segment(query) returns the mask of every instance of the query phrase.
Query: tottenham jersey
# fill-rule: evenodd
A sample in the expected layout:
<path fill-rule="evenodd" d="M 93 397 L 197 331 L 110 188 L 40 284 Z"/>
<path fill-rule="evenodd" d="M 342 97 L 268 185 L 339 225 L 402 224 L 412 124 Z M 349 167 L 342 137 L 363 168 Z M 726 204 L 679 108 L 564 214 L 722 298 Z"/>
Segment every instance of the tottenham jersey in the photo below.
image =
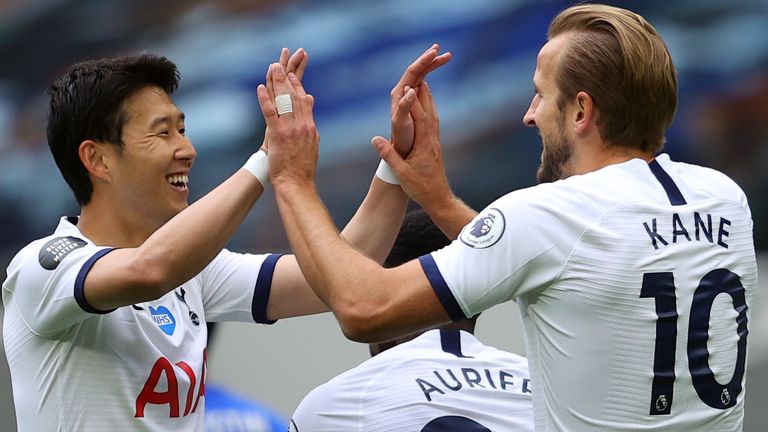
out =
<path fill-rule="evenodd" d="M 316 388 L 305 397 L 293 414 L 289 430 L 293 432 L 386 431 L 421 432 L 456 431 L 505 431 L 512 432 L 533 431 L 532 390 L 525 358 L 484 345 L 469 333 L 456 330 L 431 330 L 410 341 L 392 348 L 372 358 Z"/>
<path fill-rule="evenodd" d="M 118 308 L 107 312 L 95 310 L 83 296 L 84 279 L 95 262 L 113 248 L 94 245 L 75 226 L 77 218 L 63 218 L 54 234 L 31 243 L 16 255 L 9 266 L 2 293 L 4 307 L 3 340 L 11 373 L 15 406 L 19 431 L 204 431 L 204 404 L 206 365 L 206 321 L 230 320 L 266 322 L 266 307 L 272 275 L 278 256 L 237 254 L 224 250 L 197 276 L 157 300 Z"/>
<path fill-rule="evenodd" d="M 419 259 L 441 302 L 454 319 L 469 317 L 495 304 L 517 297 L 526 333 L 526 347 L 536 391 L 534 397 L 537 431 L 657 431 L 678 430 L 734 431 L 742 429 L 748 325 L 757 278 L 750 211 L 743 191 L 727 177 L 714 170 L 672 161 L 662 154 L 650 163 L 637 159 L 559 181 L 509 193 L 482 211 L 450 246 Z"/>

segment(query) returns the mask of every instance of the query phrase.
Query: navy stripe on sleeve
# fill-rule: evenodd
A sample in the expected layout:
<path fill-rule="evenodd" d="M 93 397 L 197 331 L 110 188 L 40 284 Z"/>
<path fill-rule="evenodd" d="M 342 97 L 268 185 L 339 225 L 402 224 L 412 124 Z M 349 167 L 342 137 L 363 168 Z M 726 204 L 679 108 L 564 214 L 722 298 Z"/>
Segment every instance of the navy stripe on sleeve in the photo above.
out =
<path fill-rule="evenodd" d="M 688 204 L 674 181 L 658 162 L 655 159 L 649 163 L 649 168 L 660 183 L 664 189 L 670 201 L 673 206 L 683 205 Z"/>
<path fill-rule="evenodd" d="M 460 358 L 472 358 L 471 356 L 467 356 L 463 355 L 461 348 L 461 337 L 459 329 L 440 329 L 441 345 L 443 351 L 454 355 Z"/>
<path fill-rule="evenodd" d="M 97 252 L 85 262 L 79 271 L 75 281 L 74 292 L 74 296 L 77 303 L 81 309 L 87 312 L 95 314 L 106 314 L 116 310 L 114 309 L 102 311 L 95 308 L 89 304 L 84 295 L 84 283 L 86 277 L 97 260 L 116 249 L 114 248 L 106 248 Z"/>
<path fill-rule="evenodd" d="M 263 324 L 273 324 L 278 320 L 269 320 L 267 316 L 267 307 L 271 290 L 271 286 L 276 263 L 284 254 L 272 254 L 265 259 L 260 269 L 255 286 L 252 302 L 252 315 L 255 322 Z"/>
<path fill-rule="evenodd" d="M 419 261 L 431 285 L 442 305 L 453 321 L 467 319 L 462 310 L 448 286 L 438 268 L 432 256 L 429 254 L 419 257 Z"/>

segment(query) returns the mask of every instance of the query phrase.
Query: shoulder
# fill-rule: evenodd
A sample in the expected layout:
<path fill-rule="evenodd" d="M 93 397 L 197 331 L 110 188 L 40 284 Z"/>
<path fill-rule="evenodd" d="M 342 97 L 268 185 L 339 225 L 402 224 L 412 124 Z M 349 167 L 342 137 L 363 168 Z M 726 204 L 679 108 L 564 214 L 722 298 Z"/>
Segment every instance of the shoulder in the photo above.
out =
<path fill-rule="evenodd" d="M 689 190 L 686 194 L 694 194 L 700 199 L 714 198 L 735 200 L 748 209 L 746 195 L 740 186 L 732 179 L 727 175 L 715 169 L 707 167 L 681 162 L 671 161 L 668 156 L 663 155 L 658 158 L 663 165 L 669 170 L 673 170 L 675 175 L 682 180 L 684 184 L 690 185 Z"/>

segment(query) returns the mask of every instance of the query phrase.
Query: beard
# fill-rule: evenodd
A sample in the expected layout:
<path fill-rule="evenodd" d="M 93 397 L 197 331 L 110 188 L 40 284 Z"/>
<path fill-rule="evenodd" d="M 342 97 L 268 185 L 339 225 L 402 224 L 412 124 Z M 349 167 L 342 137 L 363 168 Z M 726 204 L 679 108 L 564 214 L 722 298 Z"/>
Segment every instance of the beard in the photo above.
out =
<path fill-rule="evenodd" d="M 557 133 L 551 137 L 545 137 L 542 133 L 542 138 L 543 148 L 542 152 L 541 163 L 537 170 L 536 176 L 538 183 L 549 183 L 566 178 L 565 167 L 568 162 L 572 159 L 574 151 L 573 143 L 564 135 L 562 127 L 559 127 Z"/>

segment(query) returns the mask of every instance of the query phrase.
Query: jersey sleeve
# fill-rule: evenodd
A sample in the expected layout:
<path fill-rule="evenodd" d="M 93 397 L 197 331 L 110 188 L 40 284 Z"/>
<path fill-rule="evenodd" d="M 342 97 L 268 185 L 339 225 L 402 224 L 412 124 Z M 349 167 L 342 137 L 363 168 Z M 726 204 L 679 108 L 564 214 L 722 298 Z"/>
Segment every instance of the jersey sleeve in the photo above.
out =
<path fill-rule="evenodd" d="M 224 249 L 217 256 L 201 273 L 202 281 L 202 295 L 207 321 L 230 321 L 253 322 L 271 324 L 275 322 L 268 320 L 266 312 L 270 294 L 273 274 L 277 262 L 282 254 L 266 254 L 258 255 L 237 253 Z"/>
<path fill-rule="evenodd" d="M 354 389 L 344 388 L 349 386 L 345 385 L 341 376 L 334 379 L 313 389 L 300 403 L 293 414 L 289 424 L 289 432 L 322 432 L 355 431 L 360 430 L 358 403 L 356 401 Z"/>
<path fill-rule="evenodd" d="M 3 285 L 6 307 L 15 307 L 19 316 L 30 330 L 39 336 L 48 337 L 94 315 L 112 312 L 98 310 L 92 307 L 84 297 L 83 290 L 85 278 L 97 260 L 115 249 L 91 245 L 81 239 L 74 237 L 58 237 L 45 242 L 37 242 L 30 245 L 17 255 L 8 268 L 8 277 Z"/>
<path fill-rule="evenodd" d="M 421 257 L 420 262 L 429 281 L 449 315 L 455 320 L 469 318 L 495 305 L 519 296 L 539 292 L 547 288 L 558 276 L 585 226 L 588 222 L 573 209 L 572 199 L 563 197 L 554 190 L 539 187 L 520 190 L 504 196 L 480 212 L 469 224 L 464 227 L 457 240 L 443 249 Z"/>

